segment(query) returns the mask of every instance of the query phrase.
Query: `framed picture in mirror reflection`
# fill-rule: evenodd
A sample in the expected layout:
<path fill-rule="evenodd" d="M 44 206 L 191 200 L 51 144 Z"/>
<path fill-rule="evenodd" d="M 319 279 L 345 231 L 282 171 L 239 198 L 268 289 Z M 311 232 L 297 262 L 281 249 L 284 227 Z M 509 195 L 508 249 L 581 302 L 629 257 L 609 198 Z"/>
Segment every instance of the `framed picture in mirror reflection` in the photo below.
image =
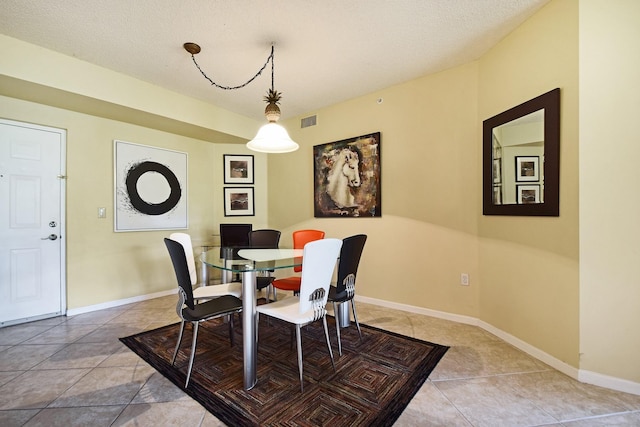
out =
<path fill-rule="evenodd" d="M 536 184 L 531 185 L 517 185 L 517 204 L 531 204 L 540 203 L 540 185 Z"/>
<path fill-rule="evenodd" d="M 493 203 L 496 204 L 502 204 L 502 186 L 500 185 L 495 185 L 493 188 Z"/>
<path fill-rule="evenodd" d="M 539 156 L 515 156 L 516 180 L 518 182 L 536 182 L 540 180 L 539 175 Z"/>
<path fill-rule="evenodd" d="M 502 167 L 501 165 L 502 159 L 498 158 L 493 160 L 493 182 L 494 184 L 498 184 L 502 182 Z"/>

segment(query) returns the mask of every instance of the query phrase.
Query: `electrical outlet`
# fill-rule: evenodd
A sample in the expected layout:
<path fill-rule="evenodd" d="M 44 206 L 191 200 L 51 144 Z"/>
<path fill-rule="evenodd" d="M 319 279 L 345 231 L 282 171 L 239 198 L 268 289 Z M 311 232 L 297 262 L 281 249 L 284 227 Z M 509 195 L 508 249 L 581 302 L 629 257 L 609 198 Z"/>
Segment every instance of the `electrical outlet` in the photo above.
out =
<path fill-rule="evenodd" d="M 466 273 L 461 273 L 460 278 L 460 285 L 465 286 L 469 286 L 469 275 Z"/>
<path fill-rule="evenodd" d="M 99 207 L 98 210 L 98 218 L 106 218 L 106 208 L 104 207 Z"/>

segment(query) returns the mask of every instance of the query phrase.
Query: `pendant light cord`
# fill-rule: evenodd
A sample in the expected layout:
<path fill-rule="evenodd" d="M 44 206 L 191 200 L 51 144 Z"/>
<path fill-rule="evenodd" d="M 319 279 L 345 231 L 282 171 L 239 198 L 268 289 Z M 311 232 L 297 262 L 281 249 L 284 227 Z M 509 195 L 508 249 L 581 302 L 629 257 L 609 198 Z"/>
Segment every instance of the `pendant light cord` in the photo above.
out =
<path fill-rule="evenodd" d="M 212 80 L 201 68 L 197 62 L 195 58 L 195 54 L 191 53 L 192 60 L 197 68 L 204 77 L 214 86 L 220 89 L 227 90 L 234 90 L 242 88 L 249 84 L 259 76 L 260 76 L 270 62 L 271 62 L 271 88 L 273 91 L 274 85 L 274 47 L 272 44 L 271 48 L 271 52 L 264 64 L 256 74 L 244 83 L 236 86 L 227 86 L 219 84 Z"/>

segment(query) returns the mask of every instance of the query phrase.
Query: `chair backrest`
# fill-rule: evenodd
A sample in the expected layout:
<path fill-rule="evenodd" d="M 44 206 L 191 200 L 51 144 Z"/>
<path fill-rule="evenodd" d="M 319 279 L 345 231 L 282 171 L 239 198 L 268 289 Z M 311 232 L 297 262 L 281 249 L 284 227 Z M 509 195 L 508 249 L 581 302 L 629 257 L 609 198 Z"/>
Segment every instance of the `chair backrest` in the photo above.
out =
<path fill-rule="evenodd" d="M 345 291 L 346 284 L 345 280 L 351 273 L 354 277 L 356 276 L 363 249 L 367 239 L 367 235 L 362 234 L 351 236 L 343 239 L 343 244 L 341 249 L 337 275 L 336 292 L 339 294 Z"/>
<path fill-rule="evenodd" d="M 224 247 L 249 247 L 249 239 L 248 235 L 252 230 L 252 224 L 225 224 L 221 223 L 219 226 L 221 246 Z"/>
<path fill-rule="evenodd" d="M 194 301 L 186 255 L 182 244 L 174 240 L 168 238 L 164 238 L 165 244 L 169 252 L 173 265 L 179 287 L 182 291 L 185 298 L 185 303 L 190 309 L 194 309 L 195 306 Z"/>
<path fill-rule="evenodd" d="M 293 243 L 294 249 L 303 249 L 306 244 L 312 241 L 323 239 L 325 235 L 325 232 L 320 230 L 307 229 L 305 230 L 297 230 L 292 233 L 293 237 Z M 301 266 L 297 266 L 293 268 L 295 272 L 299 272 L 303 270 Z"/>
<path fill-rule="evenodd" d="M 253 248 L 268 249 L 276 249 L 279 247 L 279 243 L 281 232 L 277 230 L 269 229 L 261 229 L 259 230 L 253 230 L 248 234 L 249 238 L 249 246 Z"/>
<path fill-rule="evenodd" d="M 190 235 L 185 233 L 171 233 L 169 238 L 182 244 L 185 254 L 187 262 L 191 283 L 191 285 L 197 285 L 197 274 L 194 256 L 192 243 Z"/>
<path fill-rule="evenodd" d="M 310 299 L 311 295 L 318 289 L 323 289 L 324 292 L 319 303 L 320 308 L 326 305 L 330 285 L 342 244 L 342 240 L 330 238 L 310 242 L 304 246 L 303 255 L 303 261 L 300 294 L 300 313 L 304 313 L 314 305 Z"/>

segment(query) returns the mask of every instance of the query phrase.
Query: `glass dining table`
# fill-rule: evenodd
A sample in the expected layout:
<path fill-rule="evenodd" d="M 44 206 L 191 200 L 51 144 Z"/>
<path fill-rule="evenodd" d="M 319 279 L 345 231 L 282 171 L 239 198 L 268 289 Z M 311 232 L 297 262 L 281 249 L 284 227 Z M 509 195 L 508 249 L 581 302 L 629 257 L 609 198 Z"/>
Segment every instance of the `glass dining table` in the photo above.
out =
<path fill-rule="evenodd" d="M 278 269 L 291 268 L 302 265 L 303 249 L 265 249 L 232 247 L 214 247 L 201 254 L 201 260 L 204 265 L 221 270 L 223 283 L 230 281 L 233 274 L 242 274 L 242 299 L 243 303 L 242 318 L 243 337 L 244 383 L 244 389 L 249 390 L 254 387 L 257 381 L 257 371 L 256 367 L 257 357 L 256 304 L 256 275 L 262 272 L 266 273 Z M 203 268 L 203 283 L 208 283 L 207 268 Z"/>

